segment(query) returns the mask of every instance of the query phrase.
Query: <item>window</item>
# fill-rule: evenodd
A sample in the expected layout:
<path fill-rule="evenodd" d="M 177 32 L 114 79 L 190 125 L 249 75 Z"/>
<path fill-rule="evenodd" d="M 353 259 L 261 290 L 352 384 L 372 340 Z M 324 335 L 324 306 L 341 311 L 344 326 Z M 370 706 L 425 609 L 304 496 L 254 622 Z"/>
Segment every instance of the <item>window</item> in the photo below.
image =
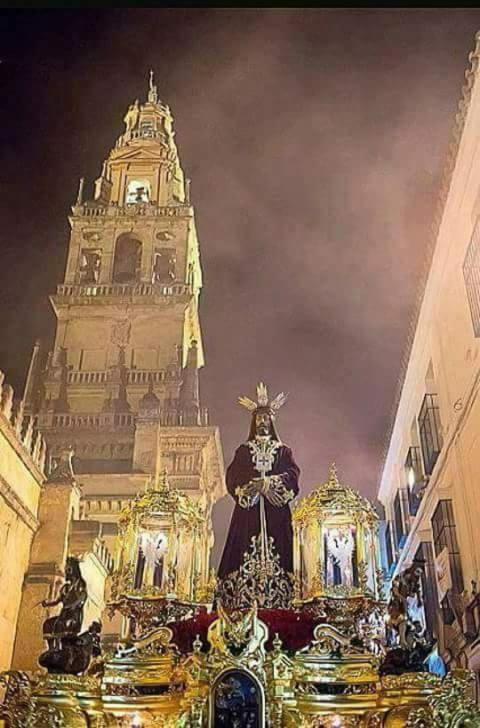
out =
<path fill-rule="evenodd" d="M 128 233 L 120 235 L 116 243 L 115 250 L 113 272 L 113 282 L 126 283 L 137 281 L 139 274 L 141 265 L 142 243 Z"/>
<path fill-rule="evenodd" d="M 422 593 L 424 605 L 426 626 L 428 633 L 435 638 L 438 634 L 437 622 L 438 604 L 438 595 L 432 544 L 429 541 L 421 542 L 415 554 L 414 561 L 422 570 Z"/>
<path fill-rule="evenodd" d="M 391 531 L 391 525 L 389 521 L 386 526 L 384 535 L 385 541 L 385 553 L 387 561 L 387 570 L 390 570 L 394 561 L 392 542 Z"/>
<path fill-rule="evenodd" d="M 151 190 L 149 181 L 145 180 L 131 180 L 128 184 L 127 188 L 126 199 L 126 204 L 132 204 L 145 203 L 149 202 L 151 195 Z"/>
<path fill-rule="evenodd" d="M 469 305 L 471 314 L 474 333 L 476 337 L 480 337 L 480 225 L 477 223 L 474 229 L 470 243 L 467 250 L 463 266 L 463 271 Z"/>
<path fill-rule="evenodd" d="M 434 550 L 436 558 L 446 547 L 448 551 L 453 593 L 461 594 L 464 587 L 460 556 L 456 533 L 456 528 L 454 518 L 452 500 L 440 500 L 432 517 L 432 526 Z M 447 594 L 442 601 L 442 609 L 444 622 L 450 625 L 454 620 L 454 614 Z"/>
<path fill-rule="evenodd" d="M 425 473 L 430 476 L 432 472 L 443 444 L 441 433 L 441 424 L 438 403 L 436 394 L 426 394 L 424 398 L 418 419 L 419 433 Z"/>
<path fill-rule="evenodd" d="M 404 506 L 406 498 L 406 493 L 404 489 L 397 490 L 393 506 L 394 514 L 395 536 L 397 548 L 402 548 L 405 542 L 409 530 L 408 525 L 405 521 L 404 516 L 405 511 Z"/>
<path fill-rule="evenodd" d="M 405 475 L 406 489 L 408 501 L 408 513 L 413 516 L 416 515 L 425 486 L 425 479 L 423 473 L 420 449 L 418 446 L 411 446 L 408 451 L 405 463 Z"/>
<path fill-rule="evenodd" d="M 141 136 L 145 138 L 153 138 L 155 135 L 155 131 L 154 124 L 153 120 L 149 119 L 144 119 L 141 123 L 139 128 Z"/>
<path fill-rule="evenodd" d="M 452 500 L 440 500 L 432 517 L 432 526 L 435 555 L 438 556 L 445 546 L 447 547 L 450 557 L 450 564 L 452 575 L 453 586 L 458 593 L 463 592 L 463 581 L 460 557 L 456 533 L 456 528 L 454 518 Z"/>

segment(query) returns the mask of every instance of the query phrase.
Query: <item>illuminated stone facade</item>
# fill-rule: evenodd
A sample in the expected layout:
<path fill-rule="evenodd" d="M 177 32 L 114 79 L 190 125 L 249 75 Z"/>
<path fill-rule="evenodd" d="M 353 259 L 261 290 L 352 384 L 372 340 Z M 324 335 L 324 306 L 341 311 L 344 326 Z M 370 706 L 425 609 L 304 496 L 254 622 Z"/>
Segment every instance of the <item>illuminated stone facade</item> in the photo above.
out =
<path fill-rule="evenodd" d="M 431 263 L 415 318 L 404 367 L 395 418 L 389 438 L 378 495 L 386 510 L 386 557 L 391 575 L 396 574 L 416 560 L 424 571 L 425 626 L 438 639 L 438 651 L 450 666 L 469 667 L 480 672 L 480 603 L 477 590 L 480 574 L 480 558 L 478 476 L 480 472 L 480 343 L 480 89 L 479 76 L 480 41 L 477 36 L 477 45 L 470 57 L 471 65 L 466 74 L 466 84 L 456 120 L 456 132 L 448 162 L 439 211 L 434 227 Z"/>
<path fill-rule="evenodd" d="M 79 520 L 81 492 L 70 467 L 64 468 L 65 463 L 70 464 L 68 459 L 60 463 L 42 487 L 38 510 L 38 524 L 30 549 L 28 568 L 23 579 L 23 584 L 12 663 L 13 668 L 21 670 L 33 670 L 37 668 L 37 659 L 43 649 L 42 624 L 47 614 L 41 602 L 57 597 L 65 577 L 65 569 L 68 555 L 78 557 L 81 573 L 87 585 L 88 597 L 84 611 L 83 623 L 86 627 L 94 620 L 102 621 L 105 609 L 106 580 L 114 565 L 102 534 L 102 527 L 99 522 Z M 54 607 L 50 614 L 57 614 L 58 608 Z"/>
<path fill-rule="evenodd" d="M 0 372 L 0 585 L 0 671 L 10 667 L 24 577 L 28 568 L 31 544 L 39 525 L 38 514 L 42 485 L 45 479 L 44 472 L 46 449 L 43 437 L 34 429 L 32 417 L 24 416 L 22 401 L 13 402 L 13 389 L 4 380 L 4 374 Z"/>
<path fill-rule="evenodd" d="M 25 413 L 24 400 L 14 398 L 13 390 L 0 371 L 0 610 L 0 671 L 11 668 L 36 669 L 38 655 L 43 648 L 41 625 L 46 613 L 39 605 L 43 599 L 52 597 L 63 580 L 67 555 L 79 556 L 83 576 L 88 584 L 89 596 L 85 612 L 86 620 L 100 619 L 105 609 L 104 595 L 106 579 L 112 568 L 112 560 L 104 541 L 100 522 L 79 521 L 81 491 L 72 477 L 58 476 L 58 468 L 47 480 L 45 473 L 47 450 L 46 442 L 36 426 L 34 416 Z"/>

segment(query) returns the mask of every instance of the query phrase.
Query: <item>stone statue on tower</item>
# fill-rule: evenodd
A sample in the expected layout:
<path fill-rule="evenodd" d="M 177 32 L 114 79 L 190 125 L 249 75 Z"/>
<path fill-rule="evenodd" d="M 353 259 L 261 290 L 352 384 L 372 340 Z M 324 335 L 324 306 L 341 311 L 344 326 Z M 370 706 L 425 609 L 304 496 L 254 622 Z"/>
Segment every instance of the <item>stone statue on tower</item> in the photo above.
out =
<path fill-rule="evenodd" d="M 139 103 L 138 99 L 133 103 L 135 104 L 130 105 L 124 118 L 124 122 L 126 126 L 126 132 L 131 132 L 136 127 L 138 120 L 140 111 L 139 108 Z"/>
<path fill-rule="evenodd" d="M 295 462 L 291 449 L 281 442 L 275 427 L 275 414 L 286 400 L 286 395 L 282 393 L 269 402 L 267 387 L 262 383 L 257 386 L 257 403 L 246 397 L 239 398 L 239 403 L 250 411 L 252 418 L 247 441 L 238 448 L 226 474 L 227 490 L 235 500 L 235 506 L 218 573 L 218 598 L 227 606 L 239 608 L 248 606 L 256 601 L 260 607 L 285 607 L 289 605 L 291 596 L 292 556 L 292 529 L 290 503 L 298 493 L 299 468 Z"/>

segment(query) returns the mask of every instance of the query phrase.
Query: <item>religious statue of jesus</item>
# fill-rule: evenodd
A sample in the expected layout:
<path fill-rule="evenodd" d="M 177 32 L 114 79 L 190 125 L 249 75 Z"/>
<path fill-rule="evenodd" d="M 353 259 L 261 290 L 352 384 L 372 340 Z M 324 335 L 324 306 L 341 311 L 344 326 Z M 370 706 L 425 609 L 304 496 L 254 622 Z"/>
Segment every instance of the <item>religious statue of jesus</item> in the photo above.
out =
<path fill-rule="evenodd" d="M 283 392 L 269 402 L 267 387 L 260 383 L 257 388 L 257 403 L 244 396 L 238 401 L 251 412 L 252 418 L 247 442 L 239 446 L 226 473 L 226 483 L 228 491 L 236 502 L 218 573 L 218 597 L 226 606 L 237 607 L 247 606 L 255 601 L 262 607 L 286 607 L 290 601 L 293 564 L 293 538 L 290 503 L 298 493 L 299 468 L 295 462 L 291 449 L 281 442 L 275 426 L 275 414 L 287 399 Z"/>

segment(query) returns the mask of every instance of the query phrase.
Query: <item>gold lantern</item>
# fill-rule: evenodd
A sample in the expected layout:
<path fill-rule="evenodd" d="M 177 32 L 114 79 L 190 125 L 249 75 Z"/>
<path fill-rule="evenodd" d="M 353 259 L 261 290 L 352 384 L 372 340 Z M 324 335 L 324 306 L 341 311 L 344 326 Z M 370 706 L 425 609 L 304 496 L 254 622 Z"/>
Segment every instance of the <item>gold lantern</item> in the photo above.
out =
<path fill-rule="evenodd" d="M 139 495 L 120 513 L 116 566 L 113 577 L 109 607 L 111 613 L 117 610 L 131 619 L 136 630 L 180 618 L 193 613 L 196 607 L 208 599 L 208 576 L 201 560 L 201 554 L 205 552 L 204 516 L 199 506 L 183 493 L 170 487 L 166 473 L 156 481 L 151 481 L 145 492 Z"/>
<path fill-rule="evenodd" d="M 300 501 L 293 514 L 294 543 L 295 599 L 297 605 L 319 605 L 329 613 L 336 605 L 338 613 L 341 601 L 343 610 L 355 611 L 354 604 L 366 606 L 366 602 L 373 602 L 381 599 L 381 575 L 378 544 L 378 517 L 371 503 L 354 490 L 339 483 L 336 466 L 331 465 L 328 481 L 315 489 L 311 494 Z"/>

